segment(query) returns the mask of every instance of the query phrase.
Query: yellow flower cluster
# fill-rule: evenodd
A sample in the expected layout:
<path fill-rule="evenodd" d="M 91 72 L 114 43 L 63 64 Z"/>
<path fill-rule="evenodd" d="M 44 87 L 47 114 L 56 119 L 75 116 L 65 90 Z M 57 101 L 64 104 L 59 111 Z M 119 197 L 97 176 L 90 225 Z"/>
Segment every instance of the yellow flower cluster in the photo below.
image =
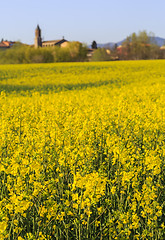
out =
<path fill-rule="evenodd" d="M 0 173 L 0 238 L 5 240 L 60 239 L 145 239 L 151 240 L 160 239 L 165 239 L 165 119 L 165 74 L 164 61 L 128 61 L 124 62 L 86 63 L 69 63 L 28 65 L 0 66 Z"/>

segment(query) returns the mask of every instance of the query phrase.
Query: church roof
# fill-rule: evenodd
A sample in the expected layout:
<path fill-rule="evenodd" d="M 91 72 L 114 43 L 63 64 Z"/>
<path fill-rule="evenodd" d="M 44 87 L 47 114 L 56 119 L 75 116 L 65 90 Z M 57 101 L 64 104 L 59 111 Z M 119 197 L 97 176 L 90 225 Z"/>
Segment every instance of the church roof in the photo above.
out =
<path fill-rule="evenodd" d="M 41 43 L 51 43 L 58 44 L 68 41 L 64 39 L 59 39 L 61 40 L 54 40 L 44 41 Z"/>

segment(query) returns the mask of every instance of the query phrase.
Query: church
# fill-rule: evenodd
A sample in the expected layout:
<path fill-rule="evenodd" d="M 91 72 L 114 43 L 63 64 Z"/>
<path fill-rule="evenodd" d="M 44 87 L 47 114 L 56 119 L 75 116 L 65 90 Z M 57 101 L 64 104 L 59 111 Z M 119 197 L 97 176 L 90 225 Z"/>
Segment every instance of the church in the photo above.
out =
<path fill-rule="evenodd" d="M 35 48 L 44 47 L 51 47 L 55 46 L 66 47 L 68 45 L 68 41 L 63 38 L 63 39 L 58 40 L 42 41 L 41 32 L 41 30 L 38 24 L 37 27 L 35 31 L 35 39 L 34 44 Z"/>

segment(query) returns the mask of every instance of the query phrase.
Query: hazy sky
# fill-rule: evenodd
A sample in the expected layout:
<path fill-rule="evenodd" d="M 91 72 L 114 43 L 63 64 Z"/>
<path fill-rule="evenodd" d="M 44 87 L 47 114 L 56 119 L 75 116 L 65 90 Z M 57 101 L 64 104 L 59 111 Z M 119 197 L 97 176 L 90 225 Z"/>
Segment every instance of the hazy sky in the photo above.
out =
<path fill-rule="evenodd" d="M 89 44 L 95 39 L 97 43 L 116 42 L 122 40 L 127 36 L 134 32 L 138 33 L 140 31 L 146 30 L 148 33 L 153 32 L 157 36 L 165 38 L 165 0 L 99 0 L 21 0 L 8 0 L 6 1 L 0 0 L 0 39 L 2 38 L 15 41 L 19 40 L 25 43 L 33 44 L 34 40 L 34 32 L 38 23 L 42 31 L 42 37 L 46 40 L 51 40 L 60 39 L 63 35 L 68 41 L 77 40 Z"/>

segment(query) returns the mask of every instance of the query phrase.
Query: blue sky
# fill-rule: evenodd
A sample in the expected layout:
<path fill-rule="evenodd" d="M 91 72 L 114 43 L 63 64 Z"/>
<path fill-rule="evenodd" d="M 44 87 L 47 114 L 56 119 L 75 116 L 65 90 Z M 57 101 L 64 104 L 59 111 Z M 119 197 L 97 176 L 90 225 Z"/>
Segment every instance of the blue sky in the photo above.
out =
<path fill-rule="evenodd" d="M 46 40 L 60 39 L 63 35 L 68 41 L 77 40 L 89 44 L 95 39 L 97 43 L 116 42 L 122 40 L 127 36 L 134 32 L 138 33 L 140 31 L 146 30 L 148 33 L 153 32 L 157 36 L 165 38 L 165 0 L 116 0 L 104 0 L 100 1 L 96 0 L 30 0 L 12 0 L 4 1 L 0 0 L 0 20 L 1 24 L 0 29 L 0 39 L 2 38 L 15 41 L 19 40 L 25 43 L 32 44 L 34 41 L 34 32 L 38 23 L 42 30 L 42 37 Z"/>

